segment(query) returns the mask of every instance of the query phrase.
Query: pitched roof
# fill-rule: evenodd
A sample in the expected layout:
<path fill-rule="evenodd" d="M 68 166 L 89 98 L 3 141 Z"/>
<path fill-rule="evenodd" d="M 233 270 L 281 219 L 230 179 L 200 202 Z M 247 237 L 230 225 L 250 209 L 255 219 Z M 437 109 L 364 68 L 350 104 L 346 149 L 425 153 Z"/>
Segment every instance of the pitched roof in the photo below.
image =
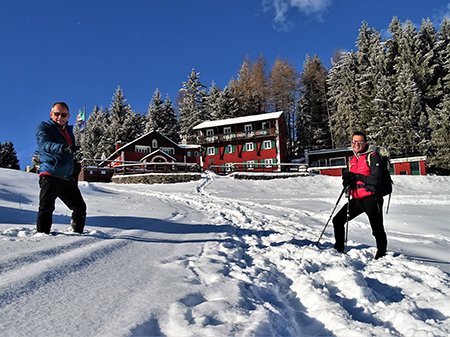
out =
<path fill-rule="evenodd" d="M 111 154 L 106 160 L 110 160 L 112 158 L 116 156 L 125 148 L 137 142 L 143 138 L 153 133 L 156 133 L 162 137 L 166 138 L 168 140 L 174 144 L 175 146 L 180 147 L 180 146 L 181 145 L 177 144 L 167 137 L 160 133 L 156 131 L 151 131 L 143 135 L 124 145 Z"/>
<path fill-rule="evenodd" d="M 167 157 L 171 159 L 174 163 L 176 160 L 176 159 L 170 155 L 159 149 L 156 150 L 152 152 L 153 153 L 148 154 L 139 160 L 141 162 L 148 158 L 157 154 L 158 153 L 159 153 L 165 157 Z"/>
<path fill-rule="evenodd" d="M 266 113 L 257 115 L 253 115 L 241 117 L 225 119 L 221 120 L 211 121 L 206 121 L 194 127 L 193 129 L 196 130 L 213 127 L 231 125 L 245 123 L 260 121 L 270 120 L 279 118 L 283 115 L 283 111 L 278 111 L 280 112 Z"/>

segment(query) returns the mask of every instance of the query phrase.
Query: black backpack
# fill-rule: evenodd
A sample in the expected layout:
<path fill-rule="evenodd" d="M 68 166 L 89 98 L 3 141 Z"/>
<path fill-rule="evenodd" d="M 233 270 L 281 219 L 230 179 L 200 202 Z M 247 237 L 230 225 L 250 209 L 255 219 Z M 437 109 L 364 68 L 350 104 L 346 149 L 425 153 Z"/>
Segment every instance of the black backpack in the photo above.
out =
<path fill-rule="evenodd" d="M 381 175 L 381 180 L 380 184 L 376 189 L 376 193 L 384 197 L 384 196 L 389 195 L 389 198 L 387 208 L 387 212 L 388 212 L 390 200 L 393 189 L 393 182 L 390 173 L 391 164 L 390 163 L 390 153 L 388 147 L 382 146 L 370 145 L 369 149 L 369 153 L 367 156 L 367 163 L 370 168 L 370 158 L 373 153 L 377 153 L 381 160 L 381 168 L 382 166 Z"/>

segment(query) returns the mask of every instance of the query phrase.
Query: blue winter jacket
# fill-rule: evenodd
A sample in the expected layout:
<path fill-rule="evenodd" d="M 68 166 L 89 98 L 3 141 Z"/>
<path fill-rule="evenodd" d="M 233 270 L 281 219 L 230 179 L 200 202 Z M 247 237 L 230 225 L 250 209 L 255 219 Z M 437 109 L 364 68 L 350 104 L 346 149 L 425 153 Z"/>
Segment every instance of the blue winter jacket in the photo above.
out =
<path fill-rule="evenodd" d="M 36 129 L 36 136 L 40 162 L 40 166 L 39 169 L 40 173 L 49 173 L 50 175 L 69 180 L 72 176 L 74 169 L 74 157 L 72 153 L 63 153 L 63 148 L 69 145 L 57 123 L 55 123 L 51 118 L 47 121 L 41 122 Z M 73 126 L 66 125 L 66 128 L 72 140 L 72 144 L 75 144 L 73 132 Z"/>

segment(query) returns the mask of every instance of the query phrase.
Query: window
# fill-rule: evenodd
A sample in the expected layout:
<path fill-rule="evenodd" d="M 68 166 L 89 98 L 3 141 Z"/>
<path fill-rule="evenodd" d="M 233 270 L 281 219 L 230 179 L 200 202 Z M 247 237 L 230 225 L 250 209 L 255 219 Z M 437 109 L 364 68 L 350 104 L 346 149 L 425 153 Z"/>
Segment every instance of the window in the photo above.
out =
<path fill-rule="evenodd" d="M 318 159 L 320 160 L 312 161 L 310 167 L 326 167 L 327 165 L 327 160 L 325 159 Z"/>
<path fill-rule="evenodd" d="M 420 171 L 419 162 L 412 162 L 410 163 L 411 175 L 420 175 Z"/>
<path fill-rule="evenodd" d="M 330 161 L 330 166 L 345 166 L 346 164 L 345 157 L 341 157 L 343 158 L 331 158 Z"/>
<path fill-rule="evenodd" d="M 153 139 L 152 142 L 152 147 L 154 148 L 158 148 L 158 141 L 155 139 Z"/>
<path fill-rule="evenodd" d="M 264 141 L 263 145 L 263 149 L 270 149 L 272 148 L 271 144 L 272 146 L 272 142 L 271 140 L 268 140 Z"/>
<path fill-rule="evenodd" d="M 262 124 L 262 128 L 263 130 L 267 129 L 270 129 L 270 122 L 263 122 Z"/>
<path fill-rule="evenodd" d="M 223 132 L 225 134 L 231 134 L 231 127 L 224 127 Z"/>
<path fill-rule="evenodd" d="M 266 159 L 264 160 L 265 166 L 266 167 L 272 167 L 273 161 L 273 159 Z"/>
<path fill-rule="evenodd" d="M 206 132 L 206 136 L 213 136 L 214 134 L 214 130 L 212 129 L 207 129 Z"/>
<path fill-rule="evenodd" d="M 137 145 L 135 147 L 135 152 L 138 153 L 149 153 L 151 152 L 151 148 L 149 146 L 145 146 Z"/>
<path fill-rule="evenodd" d="M 248 161 L 244 163 L 244 168 L 247 169 L 254 169 L 255 167 L 255 161 Z"/>
<path fill-rule="evenodd" d="M 246 143 L 245 145 L 246 151 L 253 151 L 253 143 Z"/>
<path fill-rule="evenodd" d="M 214 155 L 215 153 L 215 148 L 213 147 L 208 147 L 207 150 L 207 155 Z"/>
<path fill-rule="evenodd" d="M 227 145 L 225 153 L 233 153 L 233 145 Z"/>
<path fill-rule="evenodd" d="M 174 155 L 175 153 L 175 152 L 174 148 L 162 147 L 161 146 L 160 150 L 168 154 L 169 155 Z"/>
<path fill-rule="evenodd" d="M 191 151 L 187 151 L 187 157 L 192 157 L 192 152 Z"/>
<path fill-rule="evenodd" d="M 247 132 L 252 131 L 252 124 L 247 124 L 244 126 L 244 130 Z"/>
<path fill-rule="evenodd" d="M 234 163 L 227 163 L 225 164 L 226 170 L 226 172 L 231 172 L 233 169 Z"/>

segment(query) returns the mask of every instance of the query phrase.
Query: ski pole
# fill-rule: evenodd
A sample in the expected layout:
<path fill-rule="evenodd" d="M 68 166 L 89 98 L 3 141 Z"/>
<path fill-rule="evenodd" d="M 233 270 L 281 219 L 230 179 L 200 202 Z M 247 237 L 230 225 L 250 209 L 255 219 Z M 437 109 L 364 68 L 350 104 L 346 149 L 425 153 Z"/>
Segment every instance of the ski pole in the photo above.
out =
<path fill-rule="evenodd" d="M 319 243 L 331 219 L 335 210 L 341 199 L 344 192 L 345 192 L 346 188 L 344 187 L 341 192 L 337 201 L 324 228 L 316 244 L 317 247 Z"/>
<path fill-rule="evenodd" d="M 347 206 L 346 223 L 346 230 L 344 248 L 344 252 L 345 254 L 347 250 L 348 232 L 349 225 L 350 209 L 350 190 L 351 192 L 350 187 L 349 185 L 347 192 Z"/>

